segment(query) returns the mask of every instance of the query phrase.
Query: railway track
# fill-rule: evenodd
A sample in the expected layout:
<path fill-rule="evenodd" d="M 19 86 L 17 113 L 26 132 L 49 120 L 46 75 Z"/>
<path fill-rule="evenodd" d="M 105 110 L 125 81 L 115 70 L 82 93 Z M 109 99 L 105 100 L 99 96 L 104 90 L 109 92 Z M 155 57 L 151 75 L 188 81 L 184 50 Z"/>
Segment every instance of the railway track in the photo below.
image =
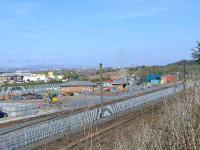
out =
<path fill-rule="evenodd" d="M 169 96 L 175 92 L 175 88 L 171 87 L 148 94 L 143 95 L 145 96 L 133 97 L 127 97 L 122 100 L 116 101 L 113 103 L 106 103 L 103 107 L 97 106 L 92 107 L 82 110 L 78 110 L 81 112 L 76 112 L 72 114 L 67 114 L 64 111 L 63 114 L 59 114 L 59 116 L 55 115 L 48 118 L 43 118 L 40 120 L 33 120 L 33 122 L 26 122 L 13 128 L 4 129 L 0 133 L 0 149 L 8 149 L 27 148 L 29 149 L 36 146 L 40 146 L 36 143 L 41 143 L 44 139 L 47 140 L 53 138 L 51 137 L 59 136 L 66 132 L 73 130 L 81 129 L 83 125 L 86 125 L 92 122 L 100 121 L 105 118 L 108 118 L 108 116 L 114 116 L 119 113 L 133 108 L 142 104 L 154 101 L 162 97 Z M 179 91 L 183 88 L 179 87 Z M 106 111 L 110 113 L 106 115 Z"/>
<path fill-rule="evenodd" d="M 22 124 L 25 122 L 29 122 L 30 125 L 35 123 L 52 119 L 59 117 L 61 117 L 74 114 L 75 113 L 82 112 L 80 111 L 88 110 L 96 108 L 99 108 L 103 105 L 99 104 L 97 105 L 87 107 L 79 108 L 78 108 L 70 110 L 61 110 L 61 111 L 49 114 L 47 114 L 39 116 L 23 119 L 15 121 L 8 122 L 0 124 L 0 130 L 1 132 L 1 128 L 7 128 L 14 125 L 19 124 L 17 125 Z M 163 87 L 159 89 L 138 94 L 131 96 L 126 96 L 122 98 L 118 99 L 113 100 L 115 101 L 110 100 L 110 102 L 104 102 L 103 106 L 118 102 L 127 100 L 128 99 L 133 98 L 147 94 L 155 92 L 161 90 L 171 87 L 172 87 L 172 85 L 168 85 L 170 86 Z"/>
<path fill-rule="evenodd" d="M 42 150 L 46 148 L 50 150 L 52 150 L 58 148 L 60 145 L 60 149 L 84 149 L 82 145 L 81 147 L 82 143 L 84 146 L 88 144 L 85 143 L 90 143 L 91 139 L 93 144 L 97 143 L 102 145 L 103 144 L 107 143 L 111 143 L 115 141 L 115 136 L 113 136 L 113 131 L 117 128 L 128 124 L 132 121 L 135 120 L 144 115 L 149 114 L 153 111 L 160 109 L 163 104 L 163 101 L 159 101 L 153 104 L 146 104 L 143 106 L 137 109 L 132 111 L 127 114 L 112 118 L 110 121 L 106 122 L 102 125 L 97 125 L 97 127 L 91 127 L 93 131 L 91 133 L 91 131 L 88 127 L 87 131 L 76 134 L 75 137 L 66 138 L 60 139 L 57 141 L 49 143 L 44 146 L 39 147 L 34 150 Z"/>

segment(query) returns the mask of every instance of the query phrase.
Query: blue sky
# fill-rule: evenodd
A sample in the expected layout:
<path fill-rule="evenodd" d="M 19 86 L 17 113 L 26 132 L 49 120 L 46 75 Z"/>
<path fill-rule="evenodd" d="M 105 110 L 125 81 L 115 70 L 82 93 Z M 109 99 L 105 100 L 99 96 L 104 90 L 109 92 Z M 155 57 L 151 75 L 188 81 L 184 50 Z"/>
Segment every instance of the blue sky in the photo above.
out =
<path fill-rule="evenodd" d="M 170 63 L 182 59 L 190 59 L 191 48 L 195 47 L 195 41 L 200 40 L 200 1 L 198 0 L 84 0 L 0 0 L 0 44 L 1 60 L 0 67 L 18 67 L 40 65 L 54 65 L 71 67 L 98 66 L 99 62 L 103 62 L 105 66 L 138 65 L 161 65 Z M 123 61 L 120 61 L 121 54 L 124 54 Z"/>

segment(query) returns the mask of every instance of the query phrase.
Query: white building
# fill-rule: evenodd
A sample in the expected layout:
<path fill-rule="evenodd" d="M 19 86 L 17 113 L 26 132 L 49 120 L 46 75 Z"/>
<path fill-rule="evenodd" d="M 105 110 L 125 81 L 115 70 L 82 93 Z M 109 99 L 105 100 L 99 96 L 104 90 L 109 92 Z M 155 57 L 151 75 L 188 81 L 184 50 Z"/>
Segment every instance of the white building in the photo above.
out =
<path fill-rule="evenodd" d="M 3 83 L 7 81 L 7 77 L 6 76 L 0 75 L 0 83 Z"/>
<path fill-rule="evenodd" d="M 45 75 L 43 74 L 30 74 L 28 75 L 27 75 L 23 77 L 23 81 L 27 82 L 31 82 L 42 81 L 47 81 L 47 79 Z"/>
<path fill-rule="evenodd" d="M 63 75 L 58 75 L 57 74 L 56 79 L 61 80 L 63 79 Z"/>

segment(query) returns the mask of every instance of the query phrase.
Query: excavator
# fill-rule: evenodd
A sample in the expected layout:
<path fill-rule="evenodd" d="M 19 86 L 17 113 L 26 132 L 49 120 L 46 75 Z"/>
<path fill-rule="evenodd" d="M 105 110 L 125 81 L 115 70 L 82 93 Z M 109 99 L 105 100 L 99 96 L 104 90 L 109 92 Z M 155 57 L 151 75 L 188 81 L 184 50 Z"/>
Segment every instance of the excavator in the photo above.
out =
<path fill-rule="evenodd" d="M 56 91 L 55 90 L 51 90 L 47 92 L 47 102 L 50 103 L 56 104 L 61 103 L 60 98 L 59 100 L 58 95 Z"/>

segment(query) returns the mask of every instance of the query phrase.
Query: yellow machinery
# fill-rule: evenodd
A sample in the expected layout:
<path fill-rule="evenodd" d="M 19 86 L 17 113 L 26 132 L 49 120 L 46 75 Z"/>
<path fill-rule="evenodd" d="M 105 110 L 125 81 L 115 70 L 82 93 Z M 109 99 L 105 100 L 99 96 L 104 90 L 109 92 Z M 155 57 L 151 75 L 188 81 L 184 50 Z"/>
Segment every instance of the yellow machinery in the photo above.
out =
<path fill-rule="evenodd" d="M 57 92 L 53 90 L 54 91 L 48 91 L 47 96 L 47 102 L 55 104 L 60 103 L 61 103 L 60 98 L 59 100 Z"/>
<path fill-rule="evenodd" d="M 60 103 L 60 99 L 56 97 L 53 97 L 51 100 L 52 103 Z"/>

